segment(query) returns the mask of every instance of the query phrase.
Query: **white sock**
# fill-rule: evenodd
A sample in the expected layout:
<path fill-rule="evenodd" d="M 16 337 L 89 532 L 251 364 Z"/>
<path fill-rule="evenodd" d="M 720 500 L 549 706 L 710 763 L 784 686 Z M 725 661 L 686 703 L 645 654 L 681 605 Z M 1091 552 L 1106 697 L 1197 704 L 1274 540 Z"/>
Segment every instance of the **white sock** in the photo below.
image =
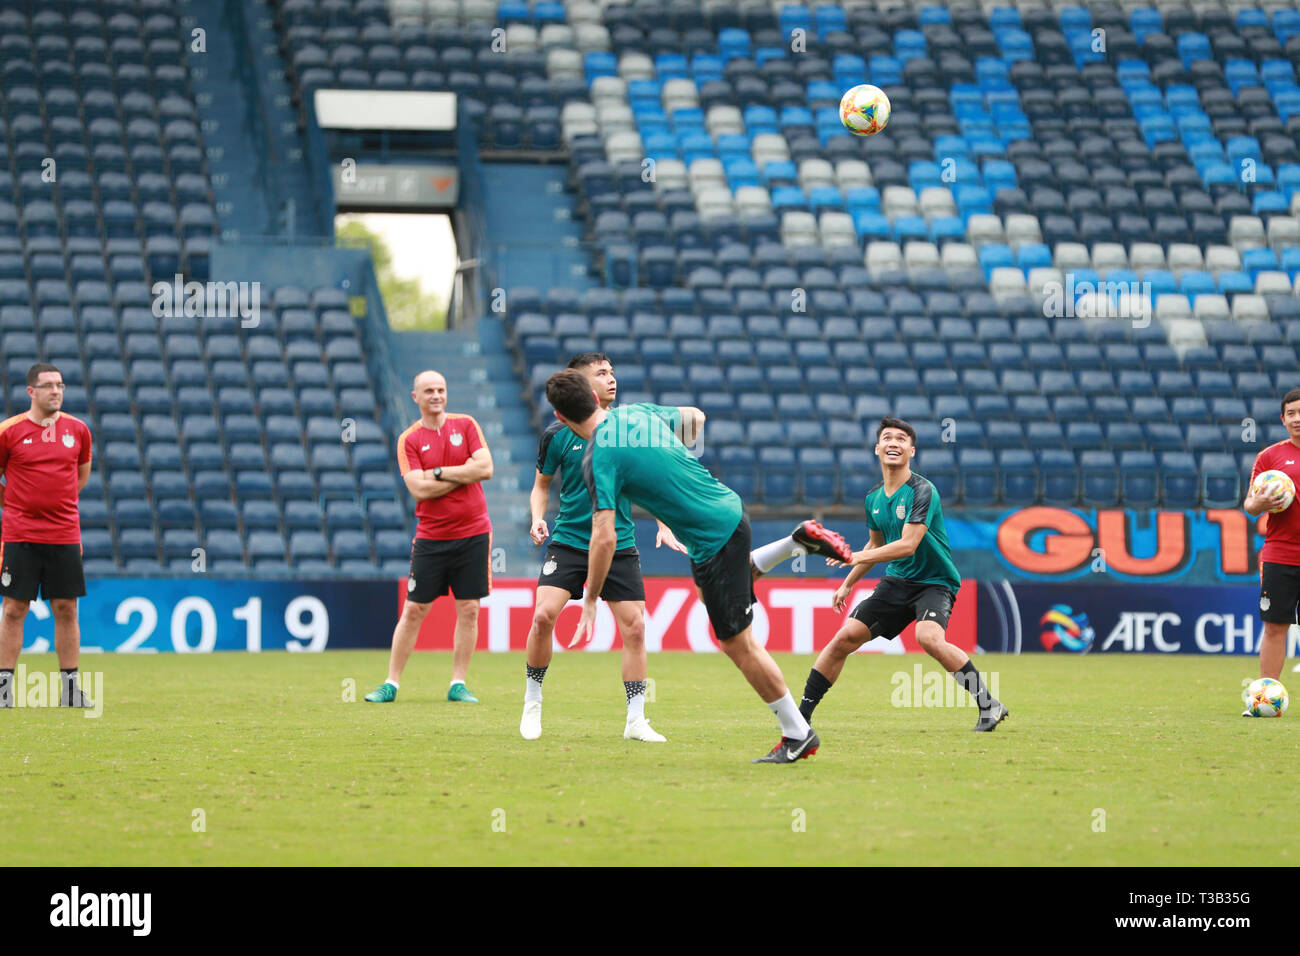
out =
<path fill-rule="evenodd" d="M 542 687 L 542 683 L 534 680 L 530 677 L 526 677 L 525 698 L 525 702 L 535 701 L 540 702 L 543 700 Z"/>
<path fill-rule="evenodd" d="M 396 689 L 400 689 L 399 682 L 394 680 L 388 679 L 385 683 L 392 685 Z"/>
<path fill-rule="evenodd" d="M 801 545 L 797 544 L 792 536 L 787 537 L 761 546 L 751 552 L 751 560 L 760 572 L 767 573 L 784 561 L 804 551 Z"/>
<path fill-rule="evenodd" d="M 644 692 L 633 695 L 627 702 L 627 718 L 629 722 L 636 718 L 644 717 L 644 711 L 646 696 Z"/>
<path fill-rule="evenodd" d="M 458 684 L 464 685 L 466 681 L 460 680 L 452 680 L 448 686 L 453 687 Z"/>
<path fill-rule="evenodd" d="M 801 741 L 808 736 L 810 726 L 797 707 L 791 694 L 788 690 L 783 697 L 767 704 L 779 721 L 783 736 Z"/>

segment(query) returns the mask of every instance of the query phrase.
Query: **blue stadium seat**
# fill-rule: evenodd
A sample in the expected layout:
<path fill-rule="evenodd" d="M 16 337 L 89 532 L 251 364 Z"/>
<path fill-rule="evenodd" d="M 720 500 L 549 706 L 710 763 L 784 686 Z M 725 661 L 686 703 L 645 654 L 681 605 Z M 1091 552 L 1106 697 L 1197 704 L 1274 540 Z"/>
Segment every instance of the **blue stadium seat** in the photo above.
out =
<path fill-rule="evenodd" d="M 746 501 L 754 500 L 757 496 L 756 461 L 753 450 L 745 446 L 724 446 L 719 453 L 720 473 L 719 478 Z"/>
<path fill-rule="evenodd" d="M 202 528 L 211 530 L 224 529 L 236 529 L 238 524 L 237 513 L 234 505 L 228 500 L 204 499 L 199 502 L 199 523 Z"/>
<path fill-rule="evenodd" d="M 1008 447 L 1001 450 L 998 455 L 1001 481 L 1001 501 L 1007 505 L 1022 507 L 1031 505 L 1037 502 L 1039 495 L 1037 466 L 1032 452 L 1023 448 Z"/>
<path fill-rule="evenodd" d="M 797 481 L 797 472 L 795 456 L 791 449 L 784 447 L 760 446 L 758 459 L 761 482 L 760 498 L 766 504 L 772 506 L 792 505 L 796 499 Z"/>
<path fill-rule="evenodd" d="M 1203 505 L 1208 508 L 1237 508 L 1242 498 L 1242 477 L 1231 455 L 1210 453 L 1202 457 L 1200 473 L 1200 489 Z"/>
<path fill-rule="evenodd" d="M 1079 496 L 1080 475 L 1073 454 L 1063 449 L 1045 449 L 1038 452 L 1040 470 L 1042 485 L 1042 499 L 1044 504 L 1062 507 L 1068 507 L 1076 504 Z"/>
<path fill-rule="evenodd" d="M 1191 454 L 1180 451 L 1172 451 L 1164 454 L 1160 464 L 1161 504 L 1169 508 L 1192 508 L 1197 506 L 1200 497 L 1199 478 L 1195 460 Z"/>
<path fill-rule="evenodd" d="M 998 477 L 993 453 L 987 449 L 959 447 L 962 503 L 973 506 L 990 506 L 998 500 Z M 924 453 L 927 478 L 934 482 L 942 500 L 954 501 L 955 483 L 946 489 L 936 475 L 946 476 L 943 465 L 944 457 L 951 454 L 942 449 L 933 449 Z"/>
<path fill-rule="evenodd" d="M 1114 453 L 1108 450 L 1090 449 L 1081 451 L 1082 495 L 1082 504 L 1087 507 L 1110 507 L 1120 500 L 1119 474 Z"/>

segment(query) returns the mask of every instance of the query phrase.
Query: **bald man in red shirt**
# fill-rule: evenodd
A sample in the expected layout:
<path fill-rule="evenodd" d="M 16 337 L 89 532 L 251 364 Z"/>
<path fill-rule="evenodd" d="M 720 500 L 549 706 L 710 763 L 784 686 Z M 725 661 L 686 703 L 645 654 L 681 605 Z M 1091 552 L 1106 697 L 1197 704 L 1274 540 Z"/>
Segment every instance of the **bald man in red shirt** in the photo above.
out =
<path fill-rule="evenodd" d="M 0 537 L 0 682 L 0 708 L 14 707 L 13 673 L 23 644 L 23 626 L 31 601 L 39 597 L 49 601 L 55 624 L 55 644 L 61 672 L 60 707 L 93 707 L 77 683 L 80 640 L 76 599 L 86 593 L 82 562 L 78 499 L 91 471 L 92 443 L 89 429 L 82 421 L 61 411 L 64 393 L 63 377 L 55 366 L 40 362 L 29 369 L 26 378 L 31 404 L 29 411 L 0 422 Z"/>
<path fill-rule="evenodd" d="M 398 466 L 409 492 L 417 501 L 418 527 L 413 545 L 406 603 L 393 635 L 388 679 L 364 698 L 368 702 L 391 702 L 396 698 L 400 677 L 415 644 L 422 622 L 436 598 L 451 591 L 456 605 L 452 680 L 447 700 L 462 702 L 478 702 L 466 686 L 468 666 L 477 641 L 480 600 L 490 593 L 491 526 L 481 482 L 493 476 L 493 462 L 480 427 L 472 416 L 447 412 L 447 382 L 439 372 L 428 370 L 416 376 L 411 396 L 421 410 L 421 418 L 405 430 L 397 441 Z"/>

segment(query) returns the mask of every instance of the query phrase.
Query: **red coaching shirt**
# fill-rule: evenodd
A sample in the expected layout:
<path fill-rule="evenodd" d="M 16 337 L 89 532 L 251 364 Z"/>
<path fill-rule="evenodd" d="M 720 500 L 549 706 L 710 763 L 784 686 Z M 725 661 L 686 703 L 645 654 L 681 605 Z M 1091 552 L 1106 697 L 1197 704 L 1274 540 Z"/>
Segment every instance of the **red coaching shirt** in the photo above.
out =
<path fill-rule="evenodd" d="M 446 413 L 442 427 L 437 429 L 426 428 L 419 420 L 402 433 L 397 444 L 399 470 L 403 476 L 413 470 L 427 470 L 465 464 L 476 450 L 487 447 L 482 432 L 475 419 L 469 415 Z M 416 513 L 418 520 L 416 539 L 448 540 L 466 538 L 490 532 L 491 526 L 481 481 L 459 486 L 439 498 L 422 500 L 417 504 Z"/>
<path fill-rule="evenodd" d="M 1260 554 L 1260 562 L 1266 562 L 1300 566 L 1300 501 L 1296 501 L 1285 510 L 1276 514 L 1265 513 L 1265 542 Z M 1288 439 L 1269 446 L 1257 456 L 1251 475 L 1251 483 L 1262 471 L 1277 470 L 1286 473 L 1300 490 L 1300 449 Z"/>
<path fill-rule="evenodd" d="M 92 460 L 92 442 L 90 432 L 84 422 L 61 411 L 49 426 L 35 423 L 24 413 L 0 422 L 0 466 L 5 483 L 0 541 L 54 544 L 79 544 L 81 540 L 78 506 L 78 467 Z"/>

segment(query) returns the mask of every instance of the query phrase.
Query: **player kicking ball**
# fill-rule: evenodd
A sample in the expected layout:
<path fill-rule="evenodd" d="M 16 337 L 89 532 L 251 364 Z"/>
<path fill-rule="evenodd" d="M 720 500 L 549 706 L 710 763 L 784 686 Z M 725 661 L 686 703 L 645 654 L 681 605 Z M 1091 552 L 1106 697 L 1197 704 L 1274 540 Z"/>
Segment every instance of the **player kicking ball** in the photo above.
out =
<path fill-rule="evenodd" d="M 730 658 L 779 721 L 782 737 L 776 748 L 754 762 L 789 764 L 814 754 L 820 739 L 796 706 L 777 664 L 752 635 L 753 579 L 750 526 L 738 495 L 713 477 L 660 418 L 644 406 L 635 404 L 607 410 L 600 408 L 585 377 L 571 369 L 554 374 L 547 383 L 547 396 L 559 419 L 586 443 L 582 472 L 593 506 L 586 593 L 580 623 L 569 646 L 588 643 L 593 635 L 597 597 L 606 582 L 617 545 L 616 509 L 622 496 L 661 520 L 687 548 L 696 584 L 722 651 Z M 821 554 L 833 550 L 829 542 L 813 542 Z M 844 562 L 850 558 L 847 547 L 834 555 Z"/>
<path fill-rule="evenodd" d="M 967 653 L 946 641 L 945 632 L 961 581 L 951 557 L 938 493 L 930 481 L 912 472 L 909 464 L 916 452 L 916 431 L 905 421 L 887 416 L 879 424 L 875 452 L 882 465 L 883 481 L 867 494 L 865 504 L 870 541 L 866 550 L 853 553 L 848 563 L 828 558 L 828 565 L 850 564 L 853 569 L 833 597 L 834 610 L 844 611 L 854 585 L 877 563 L 889 562 L 887 573 L 869 597 L 858 604 L 831 642 L 822 650 L 809 674 L 799 711 L 808 720 L 838 677 L 848 656 L 873 637 L 893 638 L 915 619 L 917 641 L 926 652 L 944 666 L 973 697 L 980 711 L 974 731 L 992 732 L 1010 713 L 1002 703 L 991 697 Z"/>
<path fill-rule="evenodd" d="M 581 473 L 587 443 L 560 420 L 547 427 L 539 443 L 537 471 L 530 498 L 531 518 L 530 537 L 536 546 L 551 538 L 538 580 L 532 624 L 527 638 L 525 697 L 519 732 L 524 739 L 537 740 L 542 732 L 543 682 L 552 658 L 554 625 L 569 600 L 584 598 L 593 507 Z M 644 586 L 630 505 L 625 499 L 619 501 L 615 516 L 616 544 L 609 574 L 598 596 L 608 603 L 622 639 L 622 677 L 627 704 L 624 739 L 665 743 L 666 738 L 654 730 L 645 715 L 647 663 L 644 641 Z M 602 353 L 591 352 L 574 355 L 567 367 L 584 375 L 600 407 L 607 410 L 617 398 L 617 382 L 609 357 Z M 706 417 L 695 407 L 645 406 L 675 429 L 684 428 L 693 441 Z M 560 508 L 549 536 L 545 516 L 551 484 L 557 471 L 561 473 Z M 685 553 L 685 549 L 661 521 L 655 543 Z"/>
<path fill-rule="evenodd" d="M 559 420 L 546 429 L 539 443 L 537 472 L 530 500 L 532 519 L 530 535 L 535 545 L 543 544 L 548 536 L 545 514 L 555 473 L 561 474 L 560 504 L 537 586 L 534 615 L 527 641 L 525 701 L 520 726 L 521 737 L 531 740 L 541 737 L 542 685 L 552 659 L 554 623 L 570 599 L 582 600 L 588 569 L 591 528 L 591 499 L 582 476 L 585 442 Z M 644 585 L 635 540 L 635 528 L 627 498 L 620 498 L 615 513 L 616 545 L 608 577 L 599 597 L 609 605 L 623 642 L 622 676 L 628 708 L 624 739 L 664 743 L 666 739 L 652 728 L 644 714 L 648 665 L 644 645 Z M 848 550 L 842 539 L 812 521 L 805 521 L 787 538 L 763 546 L 751 555 L 752 574 L 756 578 L 796 554 L 837 553 L 824 550 L 826 542 L 838 540 L 843 551 Z M 609 409 L 617 397 L 617 381 L 608 355 L 594 352 L 574 355 L 567 367 L 585 374 L 601 409 Z M 674 407 L 645 404 L 648 409 L 668 423 L 688 447 L 693 444 L 705 421 L 704 413 L 692 406 Z M 686 549 L 660 520 L 655 543 L 686 554 Z"/>

